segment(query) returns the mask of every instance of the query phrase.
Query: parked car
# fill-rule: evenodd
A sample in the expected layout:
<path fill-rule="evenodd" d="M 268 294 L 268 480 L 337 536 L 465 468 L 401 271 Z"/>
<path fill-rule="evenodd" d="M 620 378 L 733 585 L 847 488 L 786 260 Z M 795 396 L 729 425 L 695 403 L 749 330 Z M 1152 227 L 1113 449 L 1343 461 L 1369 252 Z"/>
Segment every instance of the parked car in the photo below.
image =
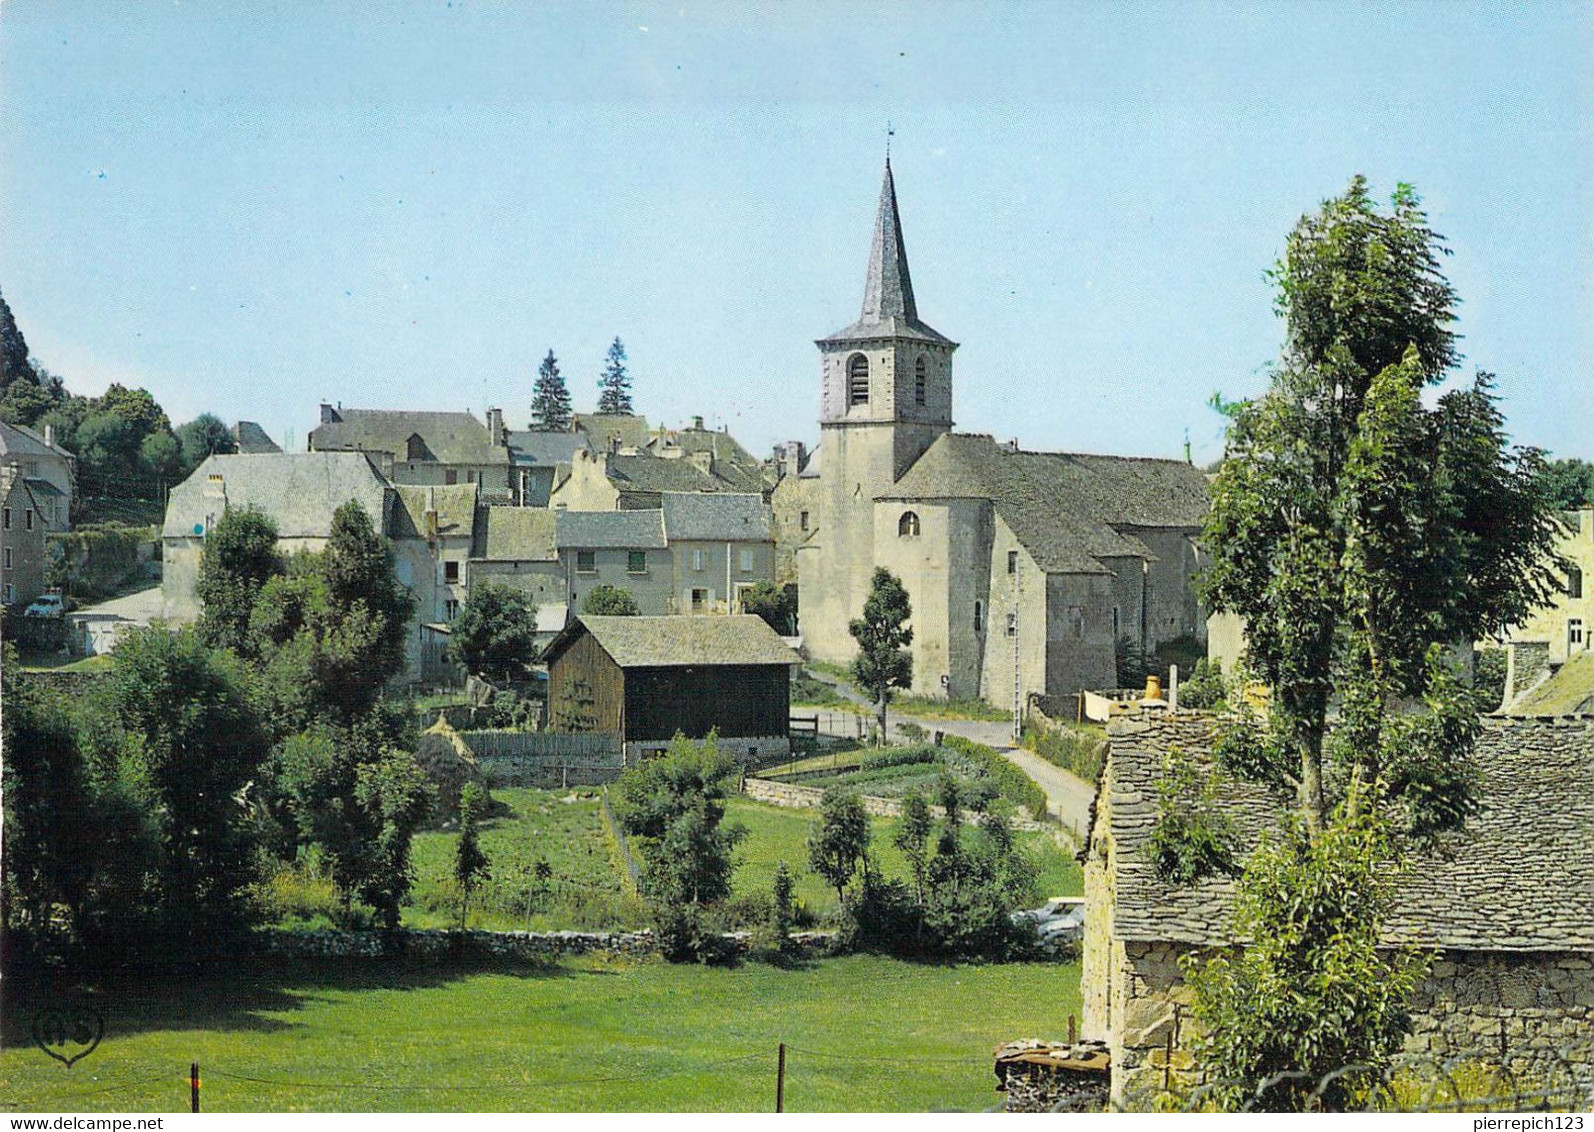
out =
<path fill-rule="evenodd" d="M 27 607 L 24 612 L 24 617 L 59 617 L 63 615 L 66 609 L 63 595 L 57 591 L 51 591 L 42 595 Z"/>
<path fill-rule="evenodd" d="M 1049 900 L 1039 908 L 1012 913 L 1014 922 L 1028 922 L 1035 925 L 1039 938 L 1046 943 L 1064 943 L 1082 940 L 1085 912 L 1085 900 L 1081 897 L 1057 897 Z"/>

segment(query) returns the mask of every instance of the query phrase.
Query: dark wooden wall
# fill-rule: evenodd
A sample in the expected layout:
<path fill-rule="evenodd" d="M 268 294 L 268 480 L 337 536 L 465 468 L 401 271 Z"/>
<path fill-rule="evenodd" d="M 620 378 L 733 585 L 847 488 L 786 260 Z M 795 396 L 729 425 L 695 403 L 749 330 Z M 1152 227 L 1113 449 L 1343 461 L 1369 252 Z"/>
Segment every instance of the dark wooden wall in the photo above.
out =
<path fill-rule="evenodd" d="M 625 704 L 624 677 L 621 669 L 601 648 L 589 633 L 582 632 L 575 642 L 553 661 L 549 670 L 549 725 L 552 730 L 571 732 L 599 731 L 619 733 L 623 727 L 622 713 Z"/>
<path fill-rule="evenodd" d="M 626 741 L 670 740 L 678 731 L 689 738 L 702 738 L 715 729 L 721 737 L 761 737 L 786 735 L 789 724 L 790 674 L 786 665 L 632 668 L 625 673 Z"/>

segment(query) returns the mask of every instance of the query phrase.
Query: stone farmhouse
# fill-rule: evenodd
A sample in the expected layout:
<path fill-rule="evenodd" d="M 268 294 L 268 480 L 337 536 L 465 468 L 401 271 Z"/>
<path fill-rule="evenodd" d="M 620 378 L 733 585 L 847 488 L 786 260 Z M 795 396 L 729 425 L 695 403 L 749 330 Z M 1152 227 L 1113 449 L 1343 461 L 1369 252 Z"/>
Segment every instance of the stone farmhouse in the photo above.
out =
<path fill-rule="evenodd" d="M 1384 935 L 1390 946 L 1416 946 L 1432 953 L 1431 975 L 1418 992 L 1409 1049 L 1440 1064 L 1457 1057 L 1505 1067 L 1518 1079 L 1565 1085 L 1579 1081 L 1594 1102 L 1594 795 L 1585 786 L 1594 775 L 1594 716 L 1513 718 L 1486 717 L 1476 757 L 1483 774 L 1484 811 L 1398 877 L 1395 906 Z M 1225 926 L 1234 882 L 1220 876 L 1177 887 L 1159 879 L 1146 848 L 1157 819 L 1156 788 L 1170 747 L 1208 767 L 1218 721 L 1209 713 L 1141 711 L 1110 723 L 1110 755 L 1100 778 L 1084 860 L 1087 904 L 1082 982 L 1084 1036 L 1108 1043 L 1114 1103 L 1137 1108 L 1166 1087 L 1197 1085 L 1188 1051 L 1190 998 L 1178 962 L 1187 955 L 1230 943 Z M 1219 799 L 1249 851 L 1265 831 L 1276 828 L 1289 801 L 1249 782 L 1223 779 Z"/>
<path fill-rule="evenodd" d="M 7 607 L 26 607 L 45 591 L 45 537 L 47 529 L 41 502 L 30 479 L 16 466 L 0 464 L 0 605 Z"/>
<path fill-rule="evenodd" d="M 722 748 L 751 763 L 772 761 L 789 754 L 790 671 L 801 659 L 757 616 L 703 617 L 580 617 L 574 619 L 549 647 L 549 727 L 555 731 L 617 733 L 626 762 L 666 749 L 676 734 L 699 740 L 714 732 Z"/>
<path fill-rule="evenodd" d="M 1509 645 L 1508 704 L 1557 672 L 1563 665 L 1589 651 L 1594 642 L 1594 507 L 1563 514 L 1564 531 L 1555 550 L 1568 564 L 1561 592 L 1549 605 L 1537 609 L 1527 620 L 1506 630 Z"/>
<path fill-rule="evenodd" d="M 663 492 L 656 510 L 556 511 L 556 541 L 572 612 L 578 610 L 594 588 L 605 583 L 629 591 L 645 615 L 693 614 L 739 612 L 743 593 L 758 582 L 773 580 L 774 550 L 768 510 L 759 494 L 706 494 Z"/>
<path fill-rule="evenodd" d="M 355 451 L 370 454 L 380 472 L 394 483 L 441 486 L 469 483 L 479 484 L 483 498 L 505 503 L 512 502 L 510 453 L 500 410 L 488 409 L 489 424 L 484 424 L 469 413 L 346 409 L 323 403 L 320 408 L 320 424 L 309 432 L 308 445 L 311 452 Z"/>
<path fill-rule="evenodd" d="M 877 565 L 901 577 L 913 604 L 914 693 L 1007 703 L 1037 694 L 1058 697 L 1115 685 L 1115 643 L 1126 638 L 1148 652 L 1177 637 L 1205 640 L 1205 624 L 1190 583 L 1200 561 L 1196 540 L 1207 506 L 1205 477 L 1183 461 L 1020 451 L 989 436 L 953 433 L 953 342 L 918 318 L 889 161 L 884 175 L 859 320 L 817 343 L 821 356 L 821 456 L 817 489 L 794 485 L 781 505 L 782 541 L 792 537 L 791 511 L 823 521 L 796 549 L 804 648 L 815 658 L 841 664 L 855 651 L 847 623 L 859 615 Z"/>
<path fill-rule="evenodd" d="M 39 508 L 38 514 L 50 533 L 71 530 L 71 512 L 76 493 L 76 456 L 55 443 L 53 427 L 46 425 L 42 433 L 28 427 L 0 422 L 0 467 L 10 468 L 25 482 Z"/>

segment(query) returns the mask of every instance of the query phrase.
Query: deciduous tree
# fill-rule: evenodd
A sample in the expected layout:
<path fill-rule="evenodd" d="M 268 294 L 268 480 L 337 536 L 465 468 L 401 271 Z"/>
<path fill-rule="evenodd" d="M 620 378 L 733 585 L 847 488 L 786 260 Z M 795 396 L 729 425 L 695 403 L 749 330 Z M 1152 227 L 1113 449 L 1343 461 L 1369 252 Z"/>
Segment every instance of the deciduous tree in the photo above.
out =
<path fill-rule="evenodd" d="M 844 902 L 846 887 L 861 867 L 865 867 L 871 835 L 870 818 L 856 792 L 831 787 L 822 796 L 820 822 L 810 835 L 808 842 L 809 862 L 814 871 L 836 889 L 839 901 Z"/>
<path fill-rule="evenodd" d="M 883 568 L 876 568 L 861 617 L 850 622 L 849 631 L 859 645 L 859 653 L 852 662 L 851 675 L 855 682 L 872 693 L 877 706 L 880 741 L 886 742 L 887 709 L 894 689 L 909 687 L 912 677 L 912 656 L 907 647 L 913 641 L 913 630 L 907 623 L 912 613 L 908 595 L 900 580 Z"/>
<path fill-rule="evenodd" d="M 247 651 L 249 626 L 262 586 L 285 572 L 284 560 L 277 547 L 278 532 L 274 520 L 257 508 L 252 507 L 226 510 L 206 535 L 196 583 L 196 594 L 202 605 L 198 631 L 208 645 L 240 652 Z"/>
<path fill-rule="evenodd" d="M 448 649 L 449 658 L 471 672 L 499 686 L 523 679 L 537 656 L 536 633 L 536 611 L 524 592 L 506 585 L 485 581 L 474 585 L 453 624 Z"/>

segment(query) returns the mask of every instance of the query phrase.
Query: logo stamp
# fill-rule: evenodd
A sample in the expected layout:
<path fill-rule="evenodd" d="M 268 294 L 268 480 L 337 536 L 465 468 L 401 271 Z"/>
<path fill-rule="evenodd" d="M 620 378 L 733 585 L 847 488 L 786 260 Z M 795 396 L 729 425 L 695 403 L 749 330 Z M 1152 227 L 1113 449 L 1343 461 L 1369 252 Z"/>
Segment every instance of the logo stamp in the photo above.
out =
<path fill-rule="evenodd" d="M 105 1034 L 105 1018 L 100 1012 L 87 1004 L 68 1002 L 41 1008 L 34 1013 L 32 1020 L 32 1034 L 36 1043 L 45 1054 L 59 1061 L 69 1069 L 96 1049 Z"/>

